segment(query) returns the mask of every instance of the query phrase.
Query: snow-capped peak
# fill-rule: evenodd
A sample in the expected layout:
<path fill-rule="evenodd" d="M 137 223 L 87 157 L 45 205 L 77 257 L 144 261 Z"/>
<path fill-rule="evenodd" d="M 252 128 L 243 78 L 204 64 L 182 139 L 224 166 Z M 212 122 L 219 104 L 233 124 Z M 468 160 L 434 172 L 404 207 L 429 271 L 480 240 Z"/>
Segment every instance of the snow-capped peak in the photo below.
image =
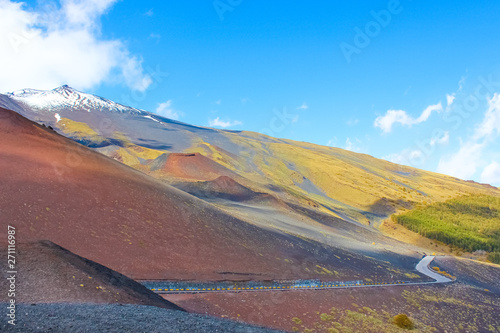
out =
<path fill-rule="evenodd" d="M 82 110 L 89 112 L 96 111 L 106 112 L 135 113 L 142 114 L 144 111 L 122 105 L 100 97 L 78 91 L 64 84 L 63 86 L 47 91 L 31 89 L 25 89 L 13 92 L 8 94 L 9 97 L 34 109 L 42 111 L 50 111 L 55 112 L 61 109 Z"/>
<path fill-rule="evenodd" d="M 15 98 L 15 97 L 20 98 L 24 98 L 39 94 L 45 92 L 41 90 L 29 89 L 23 89 L 10 93 L 6 94 L 10 97 Z"/>

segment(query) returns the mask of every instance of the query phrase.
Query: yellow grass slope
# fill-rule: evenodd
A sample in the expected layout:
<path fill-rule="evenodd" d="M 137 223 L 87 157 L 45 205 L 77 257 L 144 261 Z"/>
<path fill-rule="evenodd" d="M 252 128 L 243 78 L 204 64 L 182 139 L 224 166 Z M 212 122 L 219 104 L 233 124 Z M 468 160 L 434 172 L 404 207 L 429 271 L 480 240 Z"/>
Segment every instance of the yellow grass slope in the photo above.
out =
<path fill-rule="evenodd" d="M 156 159 L 161 159 L 164 153 L 199 153 L 242 177 L 237 181 L 253 190 L 270 193 L 288 202 L 298 203 L 347 220 L 378 226 L 384 219 L 393 214 L 416 206 L 440 202 L 466 194 L 484 194 L 500 196 L 498 188 L 457 179 L 453 177 L 399 165 L 364 154 L 356 153 L 337 148 L 275 138 L 252 132 L 217 131 L 219 138 L 203 137 L 191 133 L 183 135 L 182 139 L 190 143 L 191 147 L 183 151 L 156 150 L 141 146 L 130 142 L 126 133 L 114 133 L 114 139 L 122 143 L 120 147 L 99 151 L 135 168 L 167 181 L 169 177 L 156 172 L 151 172 L 150 167 Z M 78 139 L 99 143 L 106 140 L 85 123 L 80 123 L 63 118 L 57 125 L 69 136 Z M 224 136 L 231 145 L 231 149 L 220 142 L 220 135 Z"/>

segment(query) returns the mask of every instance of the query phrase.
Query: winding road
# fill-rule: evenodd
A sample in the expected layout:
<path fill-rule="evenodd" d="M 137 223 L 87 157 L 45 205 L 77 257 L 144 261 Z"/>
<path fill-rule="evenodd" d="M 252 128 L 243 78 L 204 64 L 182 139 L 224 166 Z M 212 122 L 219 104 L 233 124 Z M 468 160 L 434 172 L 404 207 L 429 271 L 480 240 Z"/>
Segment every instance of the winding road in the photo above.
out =
<path fill-rule="evenodd" d="M 435 256 L 424 256 L 415 267 L 417 271 L 435 280 L 436 281 L 422 282 L 401 281 L 381 282 L 347 281 L 323 282 L 316 280 L 302 280 L 285 282 L 275 281 L 266 283 L 257 281 L 245 282 L 180 282 L 156 281 L 143 281 L 142 284 L 156 293 L 161 294 L 196 293 L 219 292 L 264 291 L 268 291 L 306 289 L 323 289 L 373 287 L 404 285 L 419 285 L 454 282 L 454 280 L 437 273 L 429 267 L 430 263 L 434 260 Z"/>
<path fill-rule="evenodd" d="M 425 257 L 421 259 L 419 263 L 416 266 L 416 270 L 425 275 L 436 280 L 436 281 L 430 283 L 443 283 L 452 282 L 453 280 L 447 277 L 437 273 L 433 270 L 430 267 L 430 263 L 434 260 L 435 256 L 425 256 Z"/>

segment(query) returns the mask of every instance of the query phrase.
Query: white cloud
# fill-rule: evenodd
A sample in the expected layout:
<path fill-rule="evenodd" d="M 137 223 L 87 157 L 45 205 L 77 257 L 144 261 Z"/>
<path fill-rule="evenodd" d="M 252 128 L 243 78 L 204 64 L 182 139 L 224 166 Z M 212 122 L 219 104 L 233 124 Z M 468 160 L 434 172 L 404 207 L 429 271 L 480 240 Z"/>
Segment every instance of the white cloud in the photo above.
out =
<path fill-rule="evenodd" d="M 0 59 L 2 80 L 0 82 L 0 91 L 11 91 L 26 88 L 49 89 L 65 84 L 84 90 L 94 87 L 104 82 L 124 82 L 132 90 L 145 91 L 152 82 L 151 77 L 143 72 L 142 59 L 130 54 L 123 42 L 117 39 L 103 40 L 100 30 L 100 19 L 115 4 L 117 0 L 60 0 L 60 7 L 52 6 L 47 10 L 41 6 L 35 10 L 27 9 L 23 3 L 0 0 Z"/>
<path fill-rule="evenodd" d="M 430 141 L 430 145 L 433 146 L 434 146 L 437 144 L 441 145 L 448 144 L 449 142 L 450 137 L 449 132 L 446 131 L 441 138 L 432 137 Z"/>
<path fill-rule="evenodd" d="M 490 139 L 494 135 L 500 133 L 500 94 L 495 94 L 488 102 L 489 106 L 482 123 L 475 129 L 474 139 L 477 140 L 485 138 Z"/>
<path fill-rule="evenodd" d="M 491 143 L 494 143 L 500 133 L 500 95 L 495 93 L 492 98 L 488 100 L 488 110 L 486 111 L 482 122 L 475 128 L 474 133 L 467 142 L 463 143 L 458 151 L 454 154 L 441 158 L 438 167 L 438 171 L 444 173 L 449 174 L 464 179 L 468 179 L 472 178 L 479 168 L 486 164 L 483 157 L 485 151 Z M 494 162 L 484 168 L 481 175 L 481 179 L 489 183 L 496 179 L 497 171 L 497 164 Z"/>
<path fill-rule="evenodd" d="M 422 158 L 423 156 L 423 154 L 421 150 L 415 150 L 410 152 L 409 157 L 412 160 L 417 160 Z"/>
<path fill-rule="evenodd" d="M 393 153 L 395 154 L 390 154 L 383 157 L 381 158 L 383 159 L 393 163 L 406 165 L 410 165 L 409 164 L 406 158 L 403 154 Z"/>
<path fill-rule="evenodd" d="M 358 146 L 363 142 L 357 138 L 354 139 L 354 142 L 348 137 L 346 140 L 344 149 L 354 152 L 360 152 L 363 150 Z"/>
<path fill-rule="evenodd" d="M 354 146 L 351 140 L 349 139 L 351 138 L 347 138 L 346 141 L 345 145 L 345 149 L 348 150 L 352 151 L 354 147 Z"/>
<path fill-rule="evenodd" d="M 491 184 L 495 186 L 500 186 L 500 164 L 497 162 L 492 162 L 492 163 L 485 167 L 481 175 L 481 182 Z"/>
<path fill-rule="evenodd" d="M 430 116 L 434 111 L 439 112 L 443 110 L 442 103 L 437 104 L 428 106 L 417 119 L 415 119 L 408 115 L 405 111 L 401 110 L 388 110 L 384 116 L 377 117 L 373 126 L 381 128 L 384 133 L 388 133 L 392 131 L 392 127 L 395 123 L 399 123 L 405 126 L 411 127 L 413 125 L 421 123 L 427 121 Z"/>
<path fill-rule="evenodd" d="M 394 163 L 406 165 L 416 167 L 422 167 L 431 154 L 435 151 L 435 147 L 438 145 L 444 145 L 449 143 L 450 136 L 448 132 L 439 131 L 435 131 L 432 136 L 430 140 L 425 140 L 417 143 L 417 149 L 404 149 L 402 152 L 388 155 L 382 158 Z"/>
<path fill-rule="evenodd" d="M 405 149 L 400 153 L 396 153 L 388 155 L 382 158 L 393 163 L 405 165 L 409 166 L 418 167 L 422 165 L 425 161 L 425 156 L 421 149 L 417 149 L 413 150 L 409 149 Z"/>
<path fill-rule="evenodd" d="M 458 83 L 458 88 L 456 91 L 456 92 L 450 94 L 446 94 L 446 99 L 447 103 L 446 107 L 446 111 L 450 111 L 453 104 L 455 102 L 457 93 L 459 93 L 463 90 L 464 84 L 465 86 L 466 77 L 462 76 Z"/>
<path fill-rule="evenodd" d="M 212 127 L 217 127 L 226 128 L 239 125 L 243 125 L 241 121 L 224 121 L 220 120 L 220 117 L 217 117 L 217 118 L 209 120 L 209 126 Z"/>
<path fill-rule="evenodd" d="M 414 122 L 414 124 L 416 124 L 427 121 L 430 116 L 432 113 L 433 112 L 439 112 L 443 110 L 443 108 L 441 102 L 440 103 L 433 105 L 428 106 L 422 113 Z"/>
<path fill-rule="evenodd" d="M 222 101 L 220 98 L 219 100 L 215 101 L 215 104 L 220 105 L 221 105 Z"/>
<path fill-rule="evenodd" d="M 83 27 L 86 29 L 94 29 L 97 23 L 97 19 L 109 10 L 112 5 L 118 1 L 116 0 L 61 0 L 61 13 L 66 21 L 58 22 L 61 26 L 64 26 L 66 22 L 72 26 L 78 26 Z"/>
<path fill-rule="evenodd" d="M 458 83 L 459 86 L 458 91 L 462 91 L 462 90 L 465 85 L 466 79 L 467 79 L 466 76 L 462 76 Z"/>
<path fill-rule="evenodd" d="M 174 120 L 179 120 L 180 116 L 179 112 L 172 109 L 172 100 L 169 100 L 163 103 L 159 103 L 157 108 L 156 109 L 156 114 L 161 115 Z"/>
<path fill-rule="evenodd" d="M 304 110 L 307 110 L 309 108 L 307 104 L 304 102 L 301 106 L 297 107 L 297 110 L 302 110 L 300 109 Z"/>
<path fill-rule="evenodd" d="M 480 161 L 484 147 L 483 144 L 472 142 L 468 142 L 461 145 L 460 149 L 455 153 L 440 159 L 437 170 L 442 173 L 463 179 L 471 179 L 480 165 Z"/>
<path fill-rule="evenodd" d="M 375 121 L 374 126 L 382 129 L 384 133 L 389 133 L 392 129 L 392 125 L 395 123 L 399 123 L 410 126 L 412 123 L 412 118 L 407 115 L 405 111 L 401 110 L 388 110 L 385 116 L 381 116 L 377 117 Z"/>
<path fill-rule="evenodd" d="M 327 142 L 327 146 L 335 147 L 336 146 L 338 141 L 337 137 L 334 137 Z"/>
<path fill-rule="evenodd" d="M 447 94 L 446 96 L 447 104 L 447 108 L 449 108 L 453 103 L 456 97 L 455 98 L 455 93 L 451 94 Z"/>

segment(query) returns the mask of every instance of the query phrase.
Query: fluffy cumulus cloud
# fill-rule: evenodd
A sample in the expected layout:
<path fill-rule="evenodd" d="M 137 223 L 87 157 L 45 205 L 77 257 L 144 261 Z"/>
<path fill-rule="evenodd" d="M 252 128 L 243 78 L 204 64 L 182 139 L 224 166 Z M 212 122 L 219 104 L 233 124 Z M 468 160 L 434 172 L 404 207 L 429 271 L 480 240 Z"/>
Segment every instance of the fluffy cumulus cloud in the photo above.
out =
<path fill-rule="evenodd" d="M 427 121 L 430 116 L 433 112 L 441 112 L 443 109 L 441 102 L 437 104 L 428 106 L 421 114 L 418 118 L 414 118 L 408 115 L 405 111 L 401 110 L 388 110 L 384 116 L 380 116 L 375 119 L 374 126 L 380 128 L 385 133 L 391 132 L 393 125 L 397 123 L 409 127 Z"/>
<path fill-rule="evenodd" d="M 41 6 L 32 10 L 22 3 L 5 0 L 0 0 L 0 62 L 1 70 L 0 93 L 25 88 L 50 89 L 63 84 L 69 84 L 78 89 L 89 89 L 103 82 L 123 82 L 132 90 L 145 91 L 152 82 L 151 77 L 144 73 L 141 59 L 129 52 L 121 40 L 101 38 L 100 20 L 118 0 L 60 0 L 60 6 L 51 5 Z"/>
<path fill-rule="evenodd" d="M 169 100 L 163 103 L 159 103 L 156 109 L 156 113 L 159 115 L 172 119 L 177 120 L 180 118 L 180 112 L 177 111 L 172 108 L 172 100 Z"/>
<path fill-rule="evenodd" d="M 471 179 L 477 172 L 481 172 L 480 177 L 481 181 L 496 185 L 500 185 L 500 165 L 495 161 L 491 161 L 488 156 L 490 152 L 498 153 L 494 148 L 499 146 L 497 144 L 500 132 L 500 94 L 495 94 L 488 102 L 488 108 L 481 123 L 475 129 L 473 134 L 466 142 L 462 143 L 460 149 L 453 154 L 441 158 L 438 167 L 438 171 L 464 179 Z"/>
<path fill-rule="evenodd" d="M 217 118 L 209 120 L 209 126 L 212 127 L 217 127 L 226 128 L 239 125 L 243 125 L 241 121 L 229 121 L 231 120 L 225 121 L 221 120 L 220 117 L 217 117 Z"/>

